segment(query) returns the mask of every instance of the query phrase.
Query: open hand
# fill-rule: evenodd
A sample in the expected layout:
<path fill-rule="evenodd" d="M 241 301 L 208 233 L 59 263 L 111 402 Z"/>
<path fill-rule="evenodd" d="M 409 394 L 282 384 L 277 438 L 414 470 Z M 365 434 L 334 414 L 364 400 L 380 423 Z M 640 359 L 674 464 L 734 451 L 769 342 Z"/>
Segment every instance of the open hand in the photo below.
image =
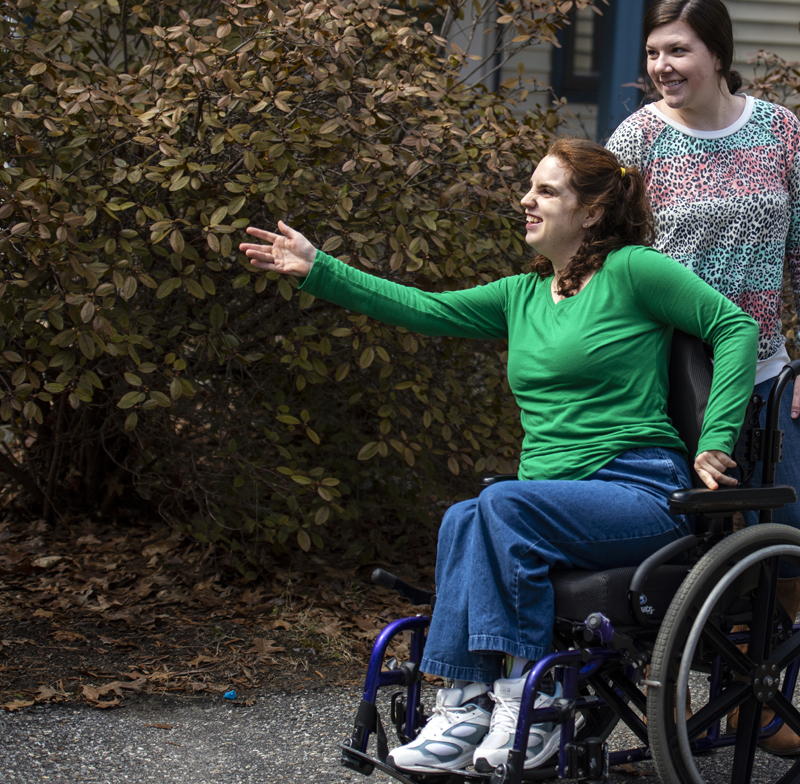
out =
<path fill-rule="evenodd" d="M 269 244 L 241 243 L 239 249 L 249 258 L 252 265 L 260 269 L 301 277 L 308 276 L 316 253 L 315 248 L 304 236 L 281 221 L 278 221 L 278 228 L 281 234 L 277 234 L 253 227 L 247 227 L 247 233 Z"/>
<path fill-rule="evenodd" d="M 733 459 L 725 453 L 719 450 L 711 450 L 700 453 L 695 459 L 694 468 L 700 478 L 709 489 L 716 490 L 721 485 L 735 486 L 739 483 L 735 478 L 725 475 L 724 471 L 737 465 Z"/>

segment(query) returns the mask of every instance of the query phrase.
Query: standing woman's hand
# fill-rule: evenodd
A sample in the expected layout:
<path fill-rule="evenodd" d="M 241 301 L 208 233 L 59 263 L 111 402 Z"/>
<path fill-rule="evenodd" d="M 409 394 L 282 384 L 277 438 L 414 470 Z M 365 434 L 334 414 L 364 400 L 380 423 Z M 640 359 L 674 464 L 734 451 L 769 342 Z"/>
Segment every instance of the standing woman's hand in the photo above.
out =
<path fill-rule="evenodd" d="M 309 274 L 315 257 L 316 251 L 312 244 L 301 234 L 279 220 L 278 227 L 281 235 L 252 227 L 247 228 L 247 233 L 268 243 L 265 245 L 261 244 L 241 243 L 239 249 L 249 258 L 252 265 L 262 270 L 273 271 L 298 277 L 304 277 Z"/>
<path fill-rule="evenodd" d="M 791 405 L 791 419 L 797 419 L 800 415 L 800 379 L 795 379 L 794 386 L 793 397 Z"/>

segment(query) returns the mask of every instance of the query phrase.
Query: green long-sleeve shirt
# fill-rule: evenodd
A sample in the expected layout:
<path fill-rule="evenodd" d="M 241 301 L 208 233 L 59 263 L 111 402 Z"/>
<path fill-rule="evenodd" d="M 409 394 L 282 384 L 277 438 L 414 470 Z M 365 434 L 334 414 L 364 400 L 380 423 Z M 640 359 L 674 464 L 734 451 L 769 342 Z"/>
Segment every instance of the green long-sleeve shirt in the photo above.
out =
<path fill-rule="evenodd" d="M 633 246 L 610 253 L 604 265 L 577 295 L 555 303 L 551 296 L 550 281 L 533 274 L 514 275 L 474 289 L 437 293 L 425 292 L 368 275 L 318 251 L 309 275 L 301 282 L 301 289 L 331 302 L 421 334 L 509 340 L 508 379 L 519 406 L 524 433 L 519 479 L 579 479 L 587 477 L 628 449 L 660 446 L 687 452 L 666 412 L 668 386 L 667 369 L 673 326 L 699 336 L 714 346 L 715 361 L 713 382 L 698 451 L 716 449 L 731 453 L 742 424 L 745 407 L 753 388 L 758 334 L 757 322 L 683 266 L 653 249 Z"/>

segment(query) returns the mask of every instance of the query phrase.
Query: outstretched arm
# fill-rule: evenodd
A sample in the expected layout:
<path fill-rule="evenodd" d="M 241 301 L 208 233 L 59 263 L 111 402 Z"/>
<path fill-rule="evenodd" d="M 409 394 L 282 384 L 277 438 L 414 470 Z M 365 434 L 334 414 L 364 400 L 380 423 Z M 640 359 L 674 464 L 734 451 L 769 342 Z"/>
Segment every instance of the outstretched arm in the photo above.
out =
<path fill-rule="evenodd" d="M 284 223 L 278 222 L 279 234 L 249 226 L 246 232 L 266 244 L 242 243 L 239 248 L 256 268 L 302 278 L 299 289 L 345 308 L 359 312 L 388 324 L 403 327 L 413 332 L 433 336 L 439 335 L 485 339 L 503 339 L 509 337 L 505 314 L 509 279 L 504 279 L 484 285 L 458 291 L 428 292 L 371 275 L 347 265 L 317 249 L 301 234 Z"/>
<path fill-rule="evenodd" d="M 247 233 L 269 244 L 241 243 L 239 248 L 249 258 L 252 265 L 260 269 L 282 273 L 298 277 L 307 277 L 313 264 L 316 252 L 315 248 L 304 236 L 281 221 L 277 224 L 281 235 L 253 227 L 247 227 Z"/>

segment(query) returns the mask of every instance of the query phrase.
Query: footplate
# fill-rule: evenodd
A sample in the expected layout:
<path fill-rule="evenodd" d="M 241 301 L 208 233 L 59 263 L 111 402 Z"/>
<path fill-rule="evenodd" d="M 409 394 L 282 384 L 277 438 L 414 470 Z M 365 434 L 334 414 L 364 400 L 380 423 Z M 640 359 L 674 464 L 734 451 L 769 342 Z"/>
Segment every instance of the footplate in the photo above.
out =
<path fill-rule="evenodd" d="M 433 784 L 437 781 L 447 780 L 447 784 L 454 784 L 471 782 L 487 784 L 492 780 L 492 773 L 483 773 L 472 770 L 459 770 L 414 774 L 400 771 L 372 757 L 353 748 L 346 741 L 338 744 L 342 752 L 342 764 L 349 768 L 369 775 L 374 768 L 385 773 L 403 784 Z M 526 782 L 552 779 L 558 775 L 558 767 L 551 764 L 537 768 L 523 771 L 522 780 Z"/>
<path fill-rule="evenodd" d="M 351 769 L 360 771 L 369 769 L 369 773 L 364 774 L 369 775 L 373 769 L 377 769 L 391 776 L 403 784 L 419 784 L 419 782 L 407 777 L 402 773 L 396 769 L 349 746 L 347 741 L 338 744 L 342 751 L 342 764 Z"/>

